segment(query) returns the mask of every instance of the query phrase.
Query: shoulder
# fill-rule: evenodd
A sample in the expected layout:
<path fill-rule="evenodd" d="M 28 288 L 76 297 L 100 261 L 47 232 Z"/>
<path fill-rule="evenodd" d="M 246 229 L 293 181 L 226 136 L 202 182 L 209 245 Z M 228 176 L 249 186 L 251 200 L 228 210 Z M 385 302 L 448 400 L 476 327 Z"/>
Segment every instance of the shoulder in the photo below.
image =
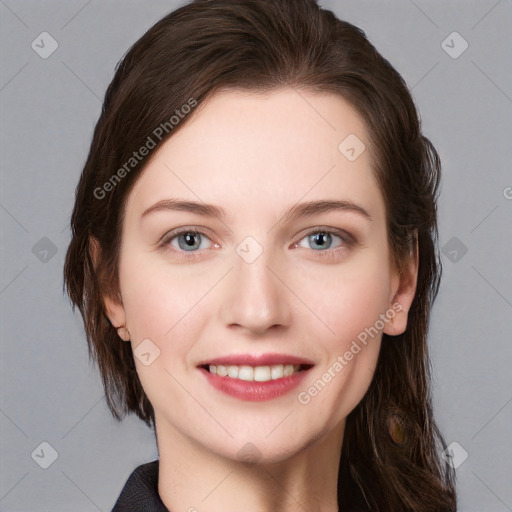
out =
<path fill-rule="evenodd" d="M 116 502 L 111 512 L 169 512 L 161 500 L 158 494 L 158 460 L 140 465 L 131 473 Z"/>

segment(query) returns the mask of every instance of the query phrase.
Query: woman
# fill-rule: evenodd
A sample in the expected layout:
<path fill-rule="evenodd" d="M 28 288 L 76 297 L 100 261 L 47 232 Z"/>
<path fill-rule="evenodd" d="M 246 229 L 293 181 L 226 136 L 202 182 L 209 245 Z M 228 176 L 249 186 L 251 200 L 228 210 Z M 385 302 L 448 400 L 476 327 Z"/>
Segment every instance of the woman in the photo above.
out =
<path fill-rule="evenodd" d="M 440 171 L 439 155 L 421 132 L 418 114 L 403 79 L 368 41 L 362 31 L 309 0 L 196 0 L 160 20 L 126 53 L 108 90 L 78 188 L 71 222 L 73 235 L 64 267 L 68 294 L 83 315 L 90 354 L 98 362 L 110 410 L 117 419 L 132 411 L 155 430 L 160 459 L 135 469 L 112 510 L 203 511 L 455 511 L 454 474 L 438 457 L 445 444 L 433 420 L 426 339 L 430 309 L 439 285 L 440 265 L 437 250 L 436 197 Z"/>

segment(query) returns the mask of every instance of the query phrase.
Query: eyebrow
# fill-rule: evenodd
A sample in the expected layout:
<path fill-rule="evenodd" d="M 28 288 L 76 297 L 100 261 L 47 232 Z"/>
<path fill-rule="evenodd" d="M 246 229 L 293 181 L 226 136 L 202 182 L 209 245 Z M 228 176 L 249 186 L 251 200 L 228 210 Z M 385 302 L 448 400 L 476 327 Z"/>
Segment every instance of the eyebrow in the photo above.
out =
<path fill-rule="evenodd" d="M 346 200 L 317 200 L 296 204 L 285 213 L 281 220 L 290 221 L 303 217 L 309 217 L 332 211 L 345 211 L 359 214 L 371 221 L 373 220 L 370 214 L 361 206 Z M 188 201 L 171 198 L 162 200 L 149 207 L 143 212 L 141 218 L 145 217 L 151 213 L 159 211 L 183 211 L 207 217 L 222 218 L 226 217 L 226 211 L 221 207 L 201 202 L 192 201 Z"/>

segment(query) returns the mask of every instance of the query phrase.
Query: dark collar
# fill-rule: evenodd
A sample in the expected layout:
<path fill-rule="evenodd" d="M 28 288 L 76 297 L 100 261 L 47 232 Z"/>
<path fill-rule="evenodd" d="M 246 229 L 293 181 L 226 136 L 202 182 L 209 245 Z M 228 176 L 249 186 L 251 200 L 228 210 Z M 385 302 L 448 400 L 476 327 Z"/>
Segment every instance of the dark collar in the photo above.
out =
<path fill-rule="evenodd" d="M 138 466 L 131 474 L 126 483 L 112 511 L 113 512 L 170 512 L 162 502 L 158 493 L 158 460 Z"/>

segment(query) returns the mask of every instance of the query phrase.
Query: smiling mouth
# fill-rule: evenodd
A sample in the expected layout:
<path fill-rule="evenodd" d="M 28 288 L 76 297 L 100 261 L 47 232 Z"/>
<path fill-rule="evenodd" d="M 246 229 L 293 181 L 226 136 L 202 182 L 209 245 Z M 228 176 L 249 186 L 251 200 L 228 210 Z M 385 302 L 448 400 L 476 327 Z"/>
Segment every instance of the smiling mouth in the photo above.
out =
<path fill-rule="evenodd" d="M 211 374 L 228 379 L 236 379 L 251 382 L 265 382 L 282 379 L 310 369 L 314 365 L 302 364 L 281 364 L 257 366 L 241 365 L 206 365 L 199 366 Z"/>

